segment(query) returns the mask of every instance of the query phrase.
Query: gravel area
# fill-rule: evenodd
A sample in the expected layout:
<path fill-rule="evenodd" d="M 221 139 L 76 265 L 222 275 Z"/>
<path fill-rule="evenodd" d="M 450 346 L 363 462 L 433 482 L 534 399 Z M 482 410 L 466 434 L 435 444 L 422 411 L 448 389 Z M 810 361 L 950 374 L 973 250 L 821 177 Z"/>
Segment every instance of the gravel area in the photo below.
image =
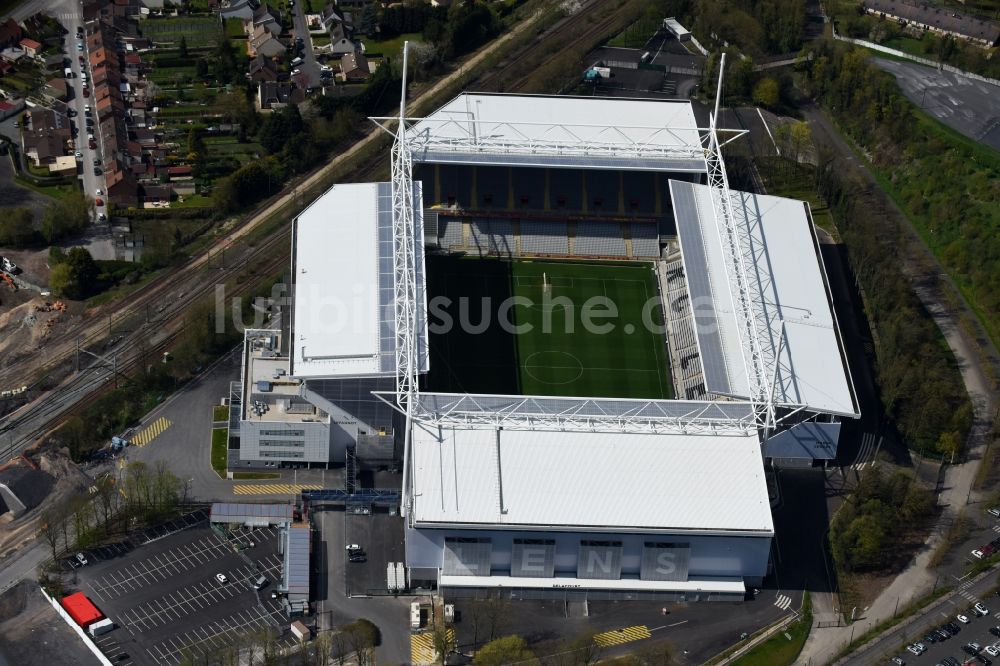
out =
<path fill-rule="evenodd" d="M 95 665 L 99 662 L 78 636 L 43 597 L 37 584 L 32 581 L 23 581 L 0 597 L 0 651 L 8 663 L 20 666 L 50 666 L 54 664 L 73 664 L 79 666 Z"/>

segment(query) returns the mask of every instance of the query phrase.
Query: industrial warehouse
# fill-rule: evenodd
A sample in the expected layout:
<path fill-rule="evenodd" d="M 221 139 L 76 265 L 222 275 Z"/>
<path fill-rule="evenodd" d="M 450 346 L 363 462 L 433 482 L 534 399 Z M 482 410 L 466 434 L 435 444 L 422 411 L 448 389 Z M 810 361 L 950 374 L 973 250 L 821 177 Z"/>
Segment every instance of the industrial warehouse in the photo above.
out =
<path fill-rule="evenodd" d="M 690 102 L 465 93 L 422 119 L 374 119 L 395 137 L 392 182 L 335 185 L 296 219 L 293 235 L 293 300 L 284 330 L 248 331 L 241 382 L 233 385 L 231 435 L 239 437 L 240 466 L 363 464 L 401 466 L 404 477 L 398 505 L 405 522 L 406 560 L 411 580 L 436 586 L 445 597 L 474 597 L 498 590 L 514 598 L 738 600 L 767 576 L 774 533 L 764 461 L 805 464 L 835 458 L 841 420 L 860 416 L 808 205 L 800 201 L 729 190 L 721 153 L 726 130 L 698 126 Z"/>

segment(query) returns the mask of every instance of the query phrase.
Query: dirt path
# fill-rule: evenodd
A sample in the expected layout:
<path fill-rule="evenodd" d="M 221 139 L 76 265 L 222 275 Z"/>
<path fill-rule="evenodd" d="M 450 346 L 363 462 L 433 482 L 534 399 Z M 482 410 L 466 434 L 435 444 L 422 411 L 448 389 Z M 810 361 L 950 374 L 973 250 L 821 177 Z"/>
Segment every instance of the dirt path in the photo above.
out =
<path fill-rule="evenodd" d="M 941 276 L 944 272 L 911 226 L 904 222 L 902 226 L 907 233 L 907 246 L 902 254 L 904 270 L 914 283 L 914 290 L 941 330 L 957 361 L 963 381 L 974 407 L 974 422 L 963 463 L 949 466 L 938 501 L 943 510 L 923 549 L 911 563 L 875 600 L 867 610 L 859 613 L 854 627 L 814 627 L 797 663 L 826 663 L 854 637 L 860 636 L 879 623 L 892 617 L 897 609 L 929 593 L 936 580 L 936 573 L 929 565 L 934 549 L 969 497 L 992 425 L 994 397 L 989 379 L 981 366 L 983 356 L 996 359 L 995 349 L 989 344 L 986 349 L 960 325 L 957 313 L 949 308 L 949 300 L 941 288 L 950 285 L 950 279 Z M 862 175 L 874 191 L 881 192 L 879 185 L 863 163 L 855 157 L 851 149 L 825 115 L 816 109 L 807 109 L 805 113 L 818 140 L 829 144 Z M 827 595 L 818 601 L 817 622 L 833 614 L 831 597 Z M 907 216 L 884 194 L 888 209 L 905 221 Z M 927 266 L 937 271 L 939 280 L 927 279 Z M 972 315 L 968 305 L 963 299 L 960 304 Z"/>

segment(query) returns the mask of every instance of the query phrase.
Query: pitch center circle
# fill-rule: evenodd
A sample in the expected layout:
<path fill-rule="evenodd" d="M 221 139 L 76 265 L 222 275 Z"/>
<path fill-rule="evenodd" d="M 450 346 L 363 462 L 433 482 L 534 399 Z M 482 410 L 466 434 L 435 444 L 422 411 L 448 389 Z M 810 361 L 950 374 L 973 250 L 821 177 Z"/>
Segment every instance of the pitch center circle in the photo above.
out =
<path fill-rule="evenodd" d="M 584 366 L 577 357 L 570 353 L 562 351 L 551 350 L 534 352 L 527 357 L 523 364 L 523 371 L 534 380 L 540 383 L 552 385 L 563 385 L 573 383 L 583 376 Z"/>

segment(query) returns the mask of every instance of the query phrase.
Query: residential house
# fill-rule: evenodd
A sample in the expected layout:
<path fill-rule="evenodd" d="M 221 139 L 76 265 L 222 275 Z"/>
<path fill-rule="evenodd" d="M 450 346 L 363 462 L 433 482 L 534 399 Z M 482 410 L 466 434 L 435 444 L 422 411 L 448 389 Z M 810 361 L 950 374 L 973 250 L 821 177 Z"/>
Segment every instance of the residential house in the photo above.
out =
<path fill-rule="evenodd" d="M 350 28 L 345 23 L 332 23 L 329 31 L 330 43 L 326 48 L 332 55 L 339 56 L 354 52 L 358 49 L 358 45 L 354 42 Z"/>
<path fill-rule="evenodd" d="M 78 164 L 75 157 L 71 155 L 57 156 L 54 161 L 48 165 L 50 175 L 57 176 L 76 176 Z"/>
<path fill-rule="evenodd" d="M 358 52 L 353 52 L 343 56 L 340 61 L 341 67 L 341 74 L 344 81 L 351 82 L 362 82 L 367 80 L 371 73 L 368 62 L 364 55 Z"/>
<path fill-rule="evenodd" d="M 21 98 L 10 100 L 0 100 L 0 121 L 4 120 L 22 111 L 25 106 L 25 101 Z"/>
<path fill-rule="evenodd" d="M 43 48 L 43 45 L 37 41 L 29 38 L 24 38 L 18 43 L 25 52 L 28 57 L 35 58 L 40 54 Z"/>
<path fill-rule="evenodd" d="M 8 18 L 2 23 L 0 23 L 0 49 L 6 48 L 18 44 L 23 37 L 23 31 L 16 21 L 12 18 Z"/>
<path fill-rule="evenodd" d="M 125 206 L 136 206 L 138 201 L 138 187 L 134 175 L 119 160 L 111 160 L 107 162 L 104 174 L 106 183 L 106 192 L 108 200 L 116 205 Z"/>
<path fill-rule="evenodd" d="M 304 92 L 293 83 L 287 82 L 260 82 L 258 86 L 257 105 L 259 110 L 273 110 L 283 108 L 286 104 L 301 103 L 304 99 Z"/>
<path fill-rule="evenodd" d="M 27 113 L 29 126 L 33 130 L 60 129 L 68 129 L 70 125 L 68 117 L 64 114 L 41 106 L 36 106 L 29 109 Z"/>
<path fill-rule="evenodd" d="M 191 165 L 175 165 L 167 168 L 166 173 L 170 180 L 174 180 L 176 178 L 182 178 L 191 177 L 193 174 L 193 170 Z"/>
<path fill-rule="evenodd" d="M 168 184 L 145 184 L 141 186 L 143 204 L 164 202 L 169 203 L 174 197 L 173 188 Z"/>
<path fill-rule="evenodd" d="M 277 67 L 272 59 L 258 55 L 250 62 L 249 77 L 252 82 L 258 83 L 262 81 L 277 81 L 278 77 Z"/>
<path fill-rule="evenodd" d="M 23 154 L 32 160 L 37 167 L 46 166 L 55 162 L 56 158 L 65 154 L 72 136 L 69 127 L 49 128 L 25 130 L 22 134 L 22 144 Z"/>
<path fill-rule="evenodd" d="M 11 46 L 0 51 L 0 58 L 12 64 L 16 64 L 26 57 L 26 52 L 19 46 Z"/>
<path fill-rule="evenodd" d="M 864 10 L 868 13 L 895 20 L 902 25 L 931 32 L 950 35 L 967 40 L 981 46 L 992 47 L 1000 45 L 1000 25 L 968 15 L 959 13 L 952 9 L 929 4 L 924 2 L 914 2 L 906 0 L 864 0 L 863 4 Z"/>
<path fill-rule="evenodd" d="M 252 39 L 248 40 L 248 56 L 253 57 L 260 55 L 271 58 L 284 54 L 287 50 L 286 46 L 272 35 L 265 29 L 261 26 L 259 36 L 256 36 Z"/>
<path fill-rule="evenodd" d="M 47 81 L 41 92 L 43 96 L 51 102 L 58 101 L 66 101 L 68 94 L 68 85 L 65 79 L 61 78 L 54 78 Z"/>
<path fill-rule="evenodd" d="M 276 35 L 280 35 L 282 30 L 281 21 L 281 13 L 264 2 L 253 12 L 252 23 L 254 27 L 261 25 L 268 26 L 269 31 Z"/>
<path fill-rule="evenodd" d="M 220 20 L 232 19 L 232 18 L 245 20 L 253 18 L 254 11 L 254 7 L 249 0 L 231 0 L 227 2 L 223 0 L 221 7 L 219 11 Z"/>

